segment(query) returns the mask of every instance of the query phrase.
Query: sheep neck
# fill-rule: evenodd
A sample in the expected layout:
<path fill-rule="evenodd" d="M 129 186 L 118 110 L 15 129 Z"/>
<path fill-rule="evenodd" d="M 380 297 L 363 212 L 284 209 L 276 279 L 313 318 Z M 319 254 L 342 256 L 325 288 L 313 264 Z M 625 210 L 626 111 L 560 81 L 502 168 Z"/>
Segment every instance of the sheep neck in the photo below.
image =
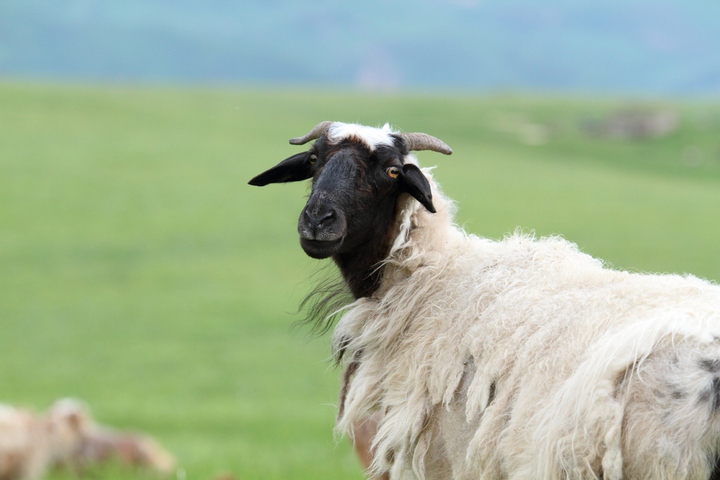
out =
<path fill-rule="evenodd" d="M 333 259 L 338 267 L 347 285 L 355 299 L 372 296 L 380 285 L 384 268 L 380 264 L 385 258 L 390 247 L 390 238 L 365 242 L 353 251 L 334 255 Z"/>

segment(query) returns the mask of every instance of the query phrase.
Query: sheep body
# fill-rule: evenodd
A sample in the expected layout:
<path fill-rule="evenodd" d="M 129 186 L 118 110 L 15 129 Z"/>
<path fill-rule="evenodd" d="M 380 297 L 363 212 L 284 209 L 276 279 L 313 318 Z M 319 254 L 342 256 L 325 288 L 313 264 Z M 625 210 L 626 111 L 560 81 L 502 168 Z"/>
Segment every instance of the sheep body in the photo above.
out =
<path fill-rule="evenodd" d="M 88 425 L 86 409 L 82 403 L 72 399 L 61 399 L 54 403 L 44 415 L 37 415 L 29 410 L 8 405 L 0 405 L 0 480 L 31 480 L 43 477 L 49 467 L 73 454 L 79 446 Z"/>
<path fill-rule="evenodd" d="M 53 467 L 65 467 L 82 477 L 86 470 L 114 459 L 119 460 L 123 466 L 148 468 L 162 475 L 170 475 L 175 470 L 176 460 L 155 439 L 143 433 L 119 431 L 96 423 L 85 403 L 75 399 L 65 398 L 57 401 L 43 414 L 9 405 L 0 404 L 0 480 L 36 480 L 44 477 L 46 472 Z"/>
<path fill-rule="evenodd" d="M 378 291 L 351 304 L 335 329 L 333 341 L 336 353 L 345 359 L 347 371 L 337 430 L 352 435 L 352 426 L 375 412 L 383 413 L 374 442 L 376 471 L 390 471 L 392 478 L 465 479 L 710 478 L 720 446 L 720 287 L 692 276 L 635 274 L 610 269 L 559 236 L 539 239 L 517 233 L 497 242 L 467 234 L 453 223 L 454 206 L 438 189 L 428 170 L 423 171 L 431 183 L 437 213 L 432 214 L 407 195 L 399 200 L 392 247 L 383 264 L 383 275 Z"/>

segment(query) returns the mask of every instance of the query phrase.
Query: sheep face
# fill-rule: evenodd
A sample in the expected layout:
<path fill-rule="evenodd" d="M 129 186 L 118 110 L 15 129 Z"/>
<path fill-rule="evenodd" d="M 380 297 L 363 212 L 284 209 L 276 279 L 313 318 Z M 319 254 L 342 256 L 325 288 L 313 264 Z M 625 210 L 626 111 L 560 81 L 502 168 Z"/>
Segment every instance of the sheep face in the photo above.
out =
<path fill-rule="evenodd" d="M 436 149 L 439 141 L 449 152 L 449 147 L 433 137 L 423 134 L 396 134 L 387 127 L 380 129 L 339 123 L 323 122 L 306 136 L 290 141 L 295 144 L 304 143 L 311 139 L 318 139 L 308 151 L 292 156 L 250 180 L 251 185 L 262 186 L 272 183 L 280 183 L 312 179 L 312 190 L 297 222 L 301 245 L 306 254 L 317 259 L 332 257 L 341 269 L 356 296 L 365 296 L 371 287 L 353 287 L 352 276 L 368 279 L 368 269 L 374 269 L 389 251 L 391 230 L 399 197 L 407 193 L 416 199 L 430 212 L 435 212 L 429 183 L 409 153 L 411 149 Z M 427 143 L 419 145 L 418 135 Z"/>
<path fill-rule="evenodd" d="M 383 245 L 393 218 L 398 197 L 403 193 L 411 193 L 429 210 L 434 212 L 429 184 L 416 165 L 403 163 L 402 145 L 381 145 L 371 151 L 364 142 L 356 140 L 345 140 L 335 145 L 323 140 L 315 143 L 309 153 L 309 161 L 314 162 L 312 189 L 309 199 L 298 220 L 298 228 L 301 246 L 308 255 L 314 258 L 325 258 L 338 254 L 348 254 L 365 245 Z"/>
<path fill-rule="evenodd" d="M 403 193 L 409 193 L 424 205 L 429 211 L 434 212 L 429 184 L 418 167 L 412 163 L 404 163 L 407 151 L 401 139 L 395 138 L 392 144 L 383 144 L 371 147 L 361 139 L 349 138 L 333 143 L 324 135 L 306 152 L 290 157 L 275 167 L 254 178 L 250 183 L 255 185 L 312 178 L 312 190 L 308 200 L 299 217 L 298 226 L 301 246 L 309 256 L 320 259 L 351 252 L 368 243 L 384 243 L 379 238 L 385 236 L 393 218 L 398 197 Z"/>

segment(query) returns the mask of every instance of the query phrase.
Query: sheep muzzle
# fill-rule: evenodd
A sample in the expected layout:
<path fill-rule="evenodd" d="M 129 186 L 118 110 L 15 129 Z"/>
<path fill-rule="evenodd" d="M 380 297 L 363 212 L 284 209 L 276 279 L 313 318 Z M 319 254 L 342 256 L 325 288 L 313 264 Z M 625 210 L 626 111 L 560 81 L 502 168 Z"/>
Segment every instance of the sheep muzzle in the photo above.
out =
<path fill-rule="evenodd" d="M 336 209 L 332 200 L 326 192 L 319 192 L 311 196 L 307 204 L 301 213 L 298 223 L 298 231 L 302 248 L 310 257 L 320 259 L 329 257 L 338 251 L 347 233 L 347 224 L 346 217 L 340 209 Z"/>

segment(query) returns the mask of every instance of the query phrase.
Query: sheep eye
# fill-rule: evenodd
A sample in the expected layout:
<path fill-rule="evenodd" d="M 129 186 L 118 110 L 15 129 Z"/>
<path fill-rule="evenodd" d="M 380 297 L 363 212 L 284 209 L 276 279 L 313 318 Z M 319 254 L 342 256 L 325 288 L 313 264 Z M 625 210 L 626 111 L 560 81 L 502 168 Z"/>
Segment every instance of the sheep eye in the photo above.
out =
<path fill-rule="evenodd" d="M 388 168 L 387 167 L 386 173 L 392 178 L 396 178 L 398 177 L 400 173 L 400 169 L 398 167 L 392 166 Z"/>
<path fill-rule="evenodd" d="M 317 159 L 317 155 L 315 154 L 311 154 L 308 159 L 310 165 L 314 165 L 316 163 Z"/>

